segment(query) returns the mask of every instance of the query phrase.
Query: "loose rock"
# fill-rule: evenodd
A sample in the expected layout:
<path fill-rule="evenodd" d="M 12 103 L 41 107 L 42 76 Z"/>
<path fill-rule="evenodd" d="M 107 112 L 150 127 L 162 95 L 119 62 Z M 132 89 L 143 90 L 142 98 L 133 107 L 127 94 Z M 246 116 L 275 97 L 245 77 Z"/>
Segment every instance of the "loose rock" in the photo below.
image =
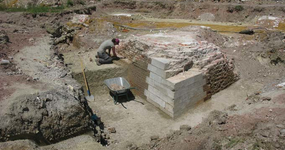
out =
<path fill-rule="evenodd" d="M 276 126 L 276 127 L 284 129 L 282 128 L 285 128 L 285 126 L 283 124 L 279 124 L 277 125 Z"/>
<path fill-rule="evenodd" d="M 3 60 L 5 59 L 1 60 L 0 64 L 2 65 L 6 65 L 10 64 L 10 61 L 8 60 Z"/>
<path fill-rule="evenodd" d="M 285 137 L 285 129 L 281 129 L 280 131 L 280 135 L 281 137 Z"/>
<path fill-rule="evenodd" d="M 180 130 L 188 131 L 192 129 L 191 128 L 189 125 L 181 125 L 180 128 Z"/>
<path fill-rule="evenodd" d="M 116 131 L 115 127 L 110 127 L 112 128 L 108 128 L 109 133 L 116 133 Z"/>
<path fill-rule="evenodd" d="M 261 100 L 264 101 L 270 101 L 272 99 L 269 97 L 262 97 Z"/>
<path fill-rule="evenodd" d="M 4 30 L 1 30 L 0 33 L 0 44 L 5 44 L 9 42 L 9 38 Z"/>
<path fill-rule="evenodd" d="M 158 140 L 159 138 L 159 136 L 155 135 L 150 137 L 151 141 Z"/>

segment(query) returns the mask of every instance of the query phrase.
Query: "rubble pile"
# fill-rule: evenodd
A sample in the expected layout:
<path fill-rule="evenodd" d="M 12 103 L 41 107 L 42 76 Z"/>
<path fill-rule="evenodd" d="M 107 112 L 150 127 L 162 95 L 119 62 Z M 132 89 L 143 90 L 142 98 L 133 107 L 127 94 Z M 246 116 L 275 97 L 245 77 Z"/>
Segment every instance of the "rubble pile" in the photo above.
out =
<path fill-rule="evenodd" d="M 120 53 L 124 55 L 132 61 L 136 61 L 146 57 L 150 58 L 153 57 L 169 58 L 174 60 L 169 64 L 168 70 L 179 70 L 183 71 L 183 67 L 193 61 L 195 67 L 203 67 L 204 63 L 210 60 L 203 60 L 208 54 L 221 53 L 218 47 L 212 43 L 208 43 L 207 41 L 199 41 L 195 39 L 197 33 L 199 33 L 199 30 L 209 30 L 198 27 L 193 27 L 191 28 L 185 29 L 182 31 L 176 31 L 168 33 L 163 33 L 151 34 L 140 36 L 133 36 L 126 40 L 126 42 L 122 44 Z"/>
<path fill-rule="evenodd" d="M 53 45 L 56 45 L 60 43 L 68 43 L 72 42 L 73 38 L 73 36 L 74 36 L 76 32 L 74 31 L 77 31 L 73 28 L 67 27 L 69 26 L 64 26 L 59 24 L 55 25 L 53 24 L 45 24 L 44 26 L 47 32 L 52 35 L 53 41 Z"/>

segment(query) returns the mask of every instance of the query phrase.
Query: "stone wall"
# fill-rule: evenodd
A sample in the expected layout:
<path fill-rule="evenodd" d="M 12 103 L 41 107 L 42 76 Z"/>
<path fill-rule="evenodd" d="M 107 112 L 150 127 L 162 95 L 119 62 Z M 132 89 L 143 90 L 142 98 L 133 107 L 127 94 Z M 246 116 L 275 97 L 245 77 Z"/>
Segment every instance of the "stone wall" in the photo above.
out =
<path fill-rule="evenodd" d="M 146 79 L 149 75 L 148 67 L 149 59 L 143 52 L 149 49 L 149 46 L 140 42 L 132 41 L 127 44 L 121 44 L 121 47 L 118 48 L 118 53 L 124 56 L 133 62 L 128 66 L 128 72 L 127 79 L 130 83 L 132 87 L 134 87 L 138 90 L 132 90 L 134 94 L 139 96 L 142 98 L 146 99 L 146 97 L 143 90 L 147 89 L 148 85 L 146 82 Z"/>
<path fill-rule="evenodd" d="M 206 85 L 204 86 L 204 90 L 207 94 L 207 97 L 204 99 L 206 100 L 210 98 L 211 98 L 212 95 L 226 88 L 233 83 L 239 79 L 239 77 L 234 71 L 234 67 L 233 60 L 229 60 L 224 54 L 220 53 L 221 54 L 213 55 L 209 55 L 210 59 L 214 60 L 209 64 L 203 67 L 202 71 L 206 80 Z"/>
<path fill-rule="evenodd" d="M 133 62 L 130 72 L 130 80 L 133 85 L 139 87 L 140 91 L 144 90 L 144 97 L 141 92 L 138 94 L 173 118 L 180 116 L 184 112 L 194 106 L 198 101 L 208 99 L 214 94 L 234 83 L 238 78 L 237 74 L 234 71 L 233 61 L 228 59 L 219 49 L 219 47 L 207 41 L 201 41 L 208 34 L 199 34 L 202 32 L 213 32 L 211 29 L 203 27 L 187 27 L 178 31 L 150 34 L 138 36 L 133 36 L 122 42 L 120 47 L 118 48 L 119 52 Z"/>
<path fill-rule="evenodd" d="M 197 68 L 193 68 L 185 72 L 182 72 L 172 77 L 165 70 L 171 61 L 167 59 L 163 58 L 152 58 L 151 64 L 147 65 L 150 67 L 148 67 L 150 74 L 146 81 L 148 84 L 148 88 L 144 91 L 148 101 L 156 106 L 173 118 L 175 118 L 182 114 L 185 110 L 185 109 L 195 105 L 198 101 L 203 99 L 206 95 L 202 87 L 207 83 L 203 77 L 203 73 Z"/>
<path fill-rule="evenodd" d="M 130 65 L 129 66 L 128 70 L 128 74 L 127 78 L 131 85 L 131 86 L 136 88 L 136 90 L 133 90 L 134 94 L 140 96 L 142 98 L 146 99 L 146 96 L 144 94 L 144 90 L 148 88 L 148 84 L 145 82 L 147 77 L 149 76 L 149 71 L 147 69 L 147 64 L 148 66 L 147 60 L 140 60 L 135 62 Z"/>

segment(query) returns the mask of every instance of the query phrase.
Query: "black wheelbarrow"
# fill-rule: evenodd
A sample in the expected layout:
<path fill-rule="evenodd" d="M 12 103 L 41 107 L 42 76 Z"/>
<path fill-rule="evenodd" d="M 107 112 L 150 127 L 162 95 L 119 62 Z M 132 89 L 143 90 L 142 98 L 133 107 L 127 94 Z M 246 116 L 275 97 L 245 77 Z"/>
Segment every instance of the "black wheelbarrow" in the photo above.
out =
<path fill-rule="evenodd" d="M 128 95 L 131 89 L 136 89 L 135 87 L 131 87 L 129 83 L 125 78 L 121 77 L 116 77 L 118 78 L 113 78 L 105 80 L 104 82 L 112 94 L 113 100 L 114 98 L 114 102 L 116 105 L 118 101 L 118 97 L 121 96 L 126 96 L 126 97 L 129 102 L 129 98 Z"/>

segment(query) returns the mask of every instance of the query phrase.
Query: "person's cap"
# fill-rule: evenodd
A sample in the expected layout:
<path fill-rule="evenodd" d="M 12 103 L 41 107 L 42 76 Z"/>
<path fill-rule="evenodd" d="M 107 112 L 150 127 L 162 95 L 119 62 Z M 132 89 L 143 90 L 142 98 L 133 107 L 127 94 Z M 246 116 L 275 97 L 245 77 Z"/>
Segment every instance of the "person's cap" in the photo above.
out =
<path fill-rule="evenodd" d="M 120 40 L 116 38 L 115 41 L 116 44 L 119 44 Z"/>

